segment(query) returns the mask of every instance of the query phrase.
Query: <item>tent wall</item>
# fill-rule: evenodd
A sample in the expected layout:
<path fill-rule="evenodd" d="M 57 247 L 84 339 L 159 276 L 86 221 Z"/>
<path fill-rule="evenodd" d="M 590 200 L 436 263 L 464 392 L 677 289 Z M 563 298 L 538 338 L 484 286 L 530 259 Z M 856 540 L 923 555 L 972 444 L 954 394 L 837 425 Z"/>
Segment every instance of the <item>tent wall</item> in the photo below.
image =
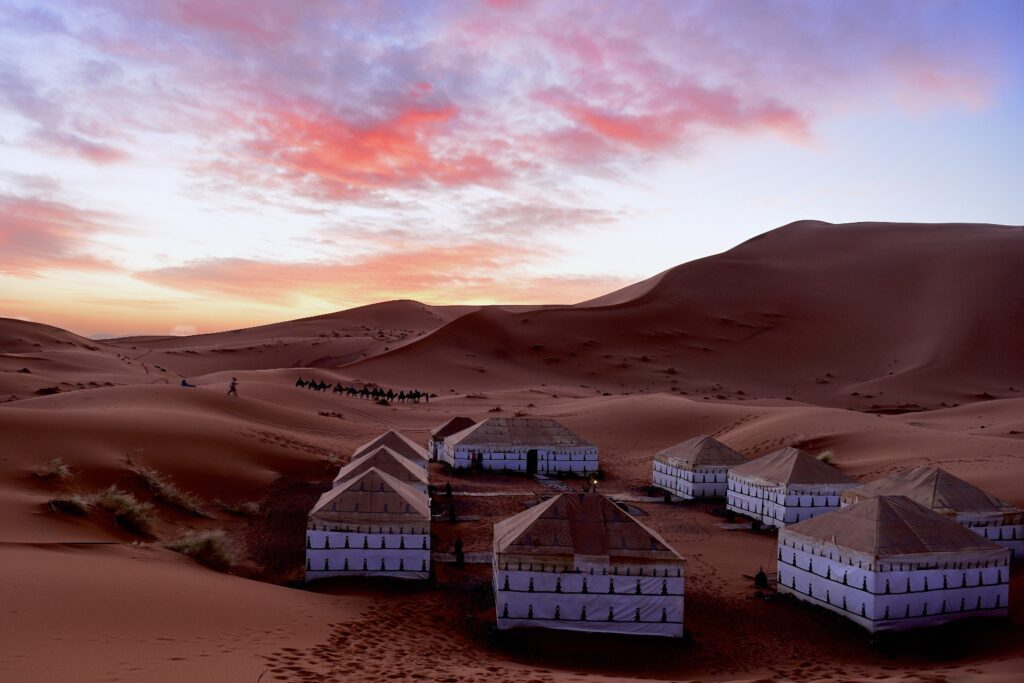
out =
<path fill-rule="evenodd" d="M 653 484 L 677 497 L 685 499 L 704 498 L 721 498 L 726 496 L 728 484 L 728 466 L 705 466 L 691 467 L 670 461 L 663 462 L 656 458 L 653 464 Z"/>
<path fill-rule="evenodd" d="M 849 552 L 831 544 L 811 542 L 781 531 L 778 544 L 778 590 L 845 616 L 870 631 L 903 630 L 935 625 L 967 617 L 1008 615 L 1009 554 L 986 554 L 950 553 L 882 559 L 870 558 Z"/>
<path fill-rule="evenodd" d="M 1007 548 L 1011 551 L 1012 558 L 1016 560 L 1024 560 L 1024 515 L 1017 514 L 1009 515 L 974 516 L 966 514 L 960 514 L 956 516 L 956 521 L 972 531 L 997 544 Z"/>
<path fill-rule="evenodd" d="M 581 631 L 676 637 L 683 637 L 684 581 L 682 567 L 653 569 L 659 576 L 643 576 L 607 573 L 586 573 L 578 571 L 530 571 L 512 563 L 507 570 L 500 557 L 495 557 L 493 572 L 498 629 L 545 628 Z"/>
<path fill-rule="evenodd" d="M 785 486 L 769 485 L 739 477 L 730 472 L 728 476 L 727 497 L 727 508 L 762 522 L 766 526 L 781 527 L 812 518 L 839 508 L 841 492 L 858 484 L 791 485 Z"/>
<path fill-rule="evenodd" d="M 432 460 L 437 460 L 442 458 L 443 452 L 443 439 L 437 439 L 433 437 L 428 437 L 428 451 Z"/>
<path fill-rule="evenodd" d="M 430 570 L 430 538 L 428 533 L 361 533 L 341 531 L 306 530 L 306 581 L 337 576 L 382 576 L 407 579 L 428 579 Z"/>
<path fill-rule="evenodd" d="M 580 474 L 595 473 L 599 467 L 598 449 L 593 447 L 547 447 L 542 444 L 532 447 L 491 448 L 444 444 L 443 461 L 455 469 L 467 469 L 472 467 L 474 456 L 482 454 L 483 458 L 482 465 L 485 470 L 523 472 L 527 471 L 528 454 L 530 450 L 537 450 L 537 469 L 538 473 L 570 472 Z"/>

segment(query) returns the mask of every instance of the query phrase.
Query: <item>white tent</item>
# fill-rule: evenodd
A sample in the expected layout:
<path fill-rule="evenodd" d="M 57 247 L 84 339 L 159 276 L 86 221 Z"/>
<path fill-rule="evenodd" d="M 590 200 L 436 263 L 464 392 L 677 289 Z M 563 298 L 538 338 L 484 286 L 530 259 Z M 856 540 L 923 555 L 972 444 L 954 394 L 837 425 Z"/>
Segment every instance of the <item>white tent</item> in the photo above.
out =
<path fill-rule="evenodd" d="M 333 483 L 334 488 L 371 468 L 375 468 L 390 475 L 424 494 L 427 494 L 428 482 L 427 471 L 415 464 L 407 458 L 401 456 L 386 446 L 381 446 L 375 450 L 367 452 L 356 458 L 340 469 Z"/>
<path fill-rule="evenodd" d="M 446 422 L 431 430 L 428 440 L 428 451 L 432 460 L 439 460 L 443 455 L 444 438 L 459 432 L 472 426 L 477 423 L 472 419 L 467 417 L 454 417 Z"/>
<path fill-rule="evenodd" d="M 683 636 L 684 561 L 664 540 L 601 494 L 563 493 L 495 525 L 493 573 L 498 629 L 545 628 L 672 637 Z"/>
<path fill-rule="evenodd" d="M 778 590 L 845 616 L 870 631 L 901 630 L 930 626 L 966 617 L 1007 616 L 1010 552 L 904 496 L 878 496 L 782 529 L 778 537 Z"/>
<path fill-rule="evenodd" d="M 835 468 L 796 448 L 787 447 L 731 469 L 728 475 L 727 508 L 757 520 L 768 526 L 780 527 L 811 518 L 839 507 L 841 493 L 859 484 Z"/>
<path fill-rule="evenodd" d="M 554 420 L 546 418 L 494 418 L 486 420 L 444 439 L 443 461 L 454 468 L 471 468 L 475 462 L 484 469 L 536 473 L 570 472 L 580 474 L 596 473 L 599 466 L 598 448 Z"/>
<path fill-rule="evenodd" d="M 418 466 L 427 469 L 429 462 L 429 454 L 425 449 L 395 430 L 390 430 L 357 448 L 352 455 L 353 460 L 380 447 L 385 446 L 402 456 L 407 458 Z"/>
<path fill-rule="evenodd" d="M 336 576 L 380 576 L 410 579 L 427 579 L 430 571 L 430 514 L 427 496 L 395 478 L 375 468 L 370 468 L 324 493 L 309 514 L 306 535 L 306 581 Z"/>
<path fill-rule="evenodd" d="M 684 499 L 726 497 L 728 469 L 748 462 L 743 456 L 711 436 L 697 436 L 656 453 L 653 464 L 653 484 L 677 497 Z"/>
<path fill-rule="evenodd" d="M 946 516 L 984 537 L 1011 550 L 1012 555 L 1018 559 L 1024 558 L 1024 511 L 937 467 L 931 466 L 920 466 L 866 484 L 860 487 L 844 492 L 841 500 L 844 505 L 878 495 L 904 495 L 938 513 Z"/>

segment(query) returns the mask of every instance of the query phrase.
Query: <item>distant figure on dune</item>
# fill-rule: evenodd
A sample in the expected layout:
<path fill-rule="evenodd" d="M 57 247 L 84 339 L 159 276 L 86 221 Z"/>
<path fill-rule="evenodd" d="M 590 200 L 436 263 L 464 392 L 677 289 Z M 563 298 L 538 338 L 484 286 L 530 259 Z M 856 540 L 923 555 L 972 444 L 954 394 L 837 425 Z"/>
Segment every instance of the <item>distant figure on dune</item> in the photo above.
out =
<path fill-rule="evenodd" d="M 237 389 L 237 379 L 233 377 L 231 380 L 228 391 L 227 390 L 227 395 L 232 396 L 230 395 L 238 396 Z"/>
<path fill-rule="evenodd" d="M 305 388 L 307 383 L 300 377 L 299 377 L 296 382 L 295 386 L 299 388 Z"/>
<path fill-rule="evenodd" d="M 187 381 L 187 378 L 183 378 L 181 381 L 181 387 L 186 387 L 195 388 L 196 385 L 192 384 Z"/>

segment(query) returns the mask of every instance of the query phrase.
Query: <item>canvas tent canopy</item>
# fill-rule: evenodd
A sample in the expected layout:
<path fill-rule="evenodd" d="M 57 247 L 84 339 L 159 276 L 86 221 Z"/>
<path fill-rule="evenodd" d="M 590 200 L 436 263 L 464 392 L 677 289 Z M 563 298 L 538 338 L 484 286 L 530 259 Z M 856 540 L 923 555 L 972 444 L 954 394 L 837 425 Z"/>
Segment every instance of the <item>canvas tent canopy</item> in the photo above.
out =
<path fill-rule="evenodd" d="M 353 460 L 380 447 L 385 446 L 426 470 L 429 460 L 429 453 L 416 443 L 395 430 L 390 430 L 355 449 L 352 456 Z"/>
<path fill-rule="evenodd" d="M 653 484 L 675 496 L 685 499 L 719 497 L 727 495 L 728 469 L 747 462 L 743 456 L 711 436 L 704 435 L 695 437 L 658 452 L 654 457 L 652 478 Z"/>
<path fill-rule="evenodd" d="M 998 544 L 1010 549 L 1013 556 L 1018 559 L 1024 558 L 1024 511 L 937 467 L 931 466 L 920 466 L 871 482 L 843 493 L 842 504 L 846 505 L 880 495 L 904 495 L 932 510 L 950 518 L 974 532 Z"/>
<path fill-rule="evenodd" d="M 365 453 L 340 469 L 333 483 L 334 487 L 372 468 L 376 468 L 423 493 L 427 493 L 428 480 L 426 471 L 406 458 L 401 456 L 386 446 L 382 446 L 374 450 Z"/>
<path fill-rule="evenodd" d="M 443 451 L 444 439 L 447 437 L 464 430 L 476 424 L 474 420 L 468 417 L 454 417 L 443 424 L 431 430 L 428 442 L 428 449 L 431 459 L 439 459 L 442 455 Z"/>
<path fill-rule="evenodd" d="M 835 468 L 796 448 L 787 447 L 728 470 L 727 509 L 743 514 L 766 525 L 778 527 L 811 518 L 840 507 L 840 493 L 859 484 Z"/>
<path fill-rule="evenodd" d="M 684 560 L 658 535 L 604 496 L 596 493 L 563 493 L 494 525 L 494 558 L 493 569 L 498 629 L 541 628 L 678 637 L 683 636 Z"/>
<path fill-rule="evenodd" d="M 398 578 L 424 579 L 429 576 L 430 554 L 430 514 L 428 498 L 425 494 L 377 468 L 371 468 L 344 481 L 322 495 L 309 513 L 306 534 L 306 580 L 337 576 L 384 576 Z"/>
<path fill-rule="evenodd" d="M 966 617 L 1007 615 L 1010 552 L 904 496 L 877 496 L 781 529 L 778 538 L 778 590 L 843 615 L 870 631 L 903 630 L 935 625 Z"/>
<path fill-rule="evenodd" d="M 475 464 L 483 469 L 536 473 L 570 472 L 579 474 L 594 473 L 599 468 L 597 447 L 552 419 L 531 417 L 505 418 L 492 417 L 444 439 L 443 461 L 454 468 L 470 468 Z"/>

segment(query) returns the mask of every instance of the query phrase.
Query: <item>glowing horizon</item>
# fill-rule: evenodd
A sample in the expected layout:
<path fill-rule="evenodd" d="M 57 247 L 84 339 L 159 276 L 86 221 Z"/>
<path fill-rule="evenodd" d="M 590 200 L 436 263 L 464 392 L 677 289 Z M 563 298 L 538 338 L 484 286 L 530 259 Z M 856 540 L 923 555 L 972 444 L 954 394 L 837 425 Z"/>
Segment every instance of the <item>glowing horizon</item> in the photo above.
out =
<path fill-rule="evenodd" d="M 1024 47 L 1015 34 L 1024 23 L 1024 4 L 1016 2 L 536 2 L 529 0 L 363 3 L 208 0 L 61 2 L 0 1 L 0 36 L 9 47 L 0 61 L 0 314 L 60 326 L 85 335 L 208 332 L 303 317 L 391 299 L 414 299 L 433 304 L 570 303 L 595 297 L 795 220 L 1022 223 L 1024 207 L 1019 159 L 1024 155 Z"/>

